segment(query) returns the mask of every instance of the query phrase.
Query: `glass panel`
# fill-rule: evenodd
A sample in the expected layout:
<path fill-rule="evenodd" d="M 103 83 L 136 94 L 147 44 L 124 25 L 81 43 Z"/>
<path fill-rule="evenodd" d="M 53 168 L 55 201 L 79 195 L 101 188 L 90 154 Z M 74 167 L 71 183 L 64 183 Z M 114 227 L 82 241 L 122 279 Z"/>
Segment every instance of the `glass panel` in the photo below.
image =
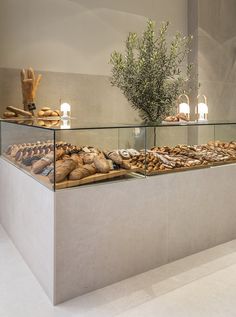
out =
<path fill-rule="evenodd" d="M 222 124 L 214 125 L 204 123 L 206 124 L 184 125 L 175 126 L 171 125 L 167 126 L 151 127 L 147 127 L 147 175 L 153 175 L 165 172 L 173 172 L 206 167 L 210 167 L 216 165 L 227 164 L 232 162 L 236 162 L 236 143 L 230 142 L 236 140 L 236 125 Z"/>
<path fill-rule="evenodd" d="M 215 126 L 215 140 L 218 140 L 224 142 L 232 142 L 232 141 L 236 142 L 236 124 L 230 124 L 232 125 L 227 125 Z"/>
<path fill-rule="evenodd" d="M 136 173 L 137 169 L 132 158 L 140 153 L 138 151 L 145 151 L 145 128 L 131 128 L 116 128 L 73 130 L 56 131 L 56 136 L 57 156 L 55 178 L 56 176 L 56 189 L 60 189 L 103 182 L 132 179 L 141 175 Z M 145 165 L 143 171 L 145 172 Z"/>
<path fill-rule="evenodd" d="M 54 164 L 54 132 L 49 130 L 41 129 L 36 129 L 33 127 L 13 124 L 2 121 L 1 124 L 1 157 L 9 162 L 35 179 L 39 182 L 51 189 L 54 189 L 54 183 L 49 181 L 47 176 L 53 168 Z"/>

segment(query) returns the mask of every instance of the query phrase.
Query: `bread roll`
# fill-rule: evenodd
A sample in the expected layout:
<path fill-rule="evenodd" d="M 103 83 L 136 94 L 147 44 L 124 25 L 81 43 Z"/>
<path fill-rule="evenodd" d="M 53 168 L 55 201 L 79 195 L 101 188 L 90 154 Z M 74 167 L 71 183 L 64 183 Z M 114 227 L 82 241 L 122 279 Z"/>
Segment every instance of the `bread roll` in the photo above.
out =
<path fill-rule="evenodd" d="M 5 111 L 3 114 L 4 119 L 5 118 L 9 118 L 16 117 L 18 116 L 13 112 L 9 111 Z"/>

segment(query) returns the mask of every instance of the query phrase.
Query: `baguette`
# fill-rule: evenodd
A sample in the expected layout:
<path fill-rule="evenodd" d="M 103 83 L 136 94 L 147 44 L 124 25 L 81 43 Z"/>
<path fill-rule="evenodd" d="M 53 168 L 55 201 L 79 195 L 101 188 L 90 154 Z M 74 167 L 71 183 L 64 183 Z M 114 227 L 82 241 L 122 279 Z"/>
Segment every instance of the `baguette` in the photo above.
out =
<path fill-rule="evenodd" d="M 11 106 L 8 106 L 7 109 L 8 110 L 11 112 L 16 113 L 14 114 L 21 115 L 27 117 L 32 117 L 32 113 L 29 112 L 21 109 L 20 108 L 16 108 Z"/>

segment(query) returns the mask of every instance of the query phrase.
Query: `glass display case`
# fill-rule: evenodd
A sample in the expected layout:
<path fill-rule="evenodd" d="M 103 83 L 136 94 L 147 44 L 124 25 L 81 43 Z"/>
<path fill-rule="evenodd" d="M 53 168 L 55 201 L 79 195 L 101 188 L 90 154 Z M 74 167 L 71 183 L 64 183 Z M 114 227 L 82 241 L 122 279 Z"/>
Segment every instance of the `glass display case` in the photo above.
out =
<path fill-rule="evenodd" d="M 54 124 L 49 120 L 44 122 L 43 127 L 41 122 L 37 120 L 1 120 L 1 157 L 33 177 L 44 185 L 53 190 L 68 188 L 82 185 L 145 177 L 165 173 L 176 172 L 209 167 L 236 162 L 236 123 L 230 122 L 201 122 L 149 125 L 136 125 L 118 124 L 114 125 L 80 124 L 75 120 L 62 120 Z"/>
<path fill-rule="evenodd" d="M 145 158 L 145 150 L 146 132 L 145 127 L 133 125 L 102 125 L 94 124 L 78 125 L 76 120 L 62 120 L 53 126 L 49 119 L 43 126 L 39 120 L 33 120 L 21 121 L 17 120 L 1 120 L 1 157 L 25 172 L 50 189 L 55 190 L 73 187 L 81 185 L 118 180 L 126 180 L 134 178 L 143 178 L 144 176 L 138 172 L 138 168 L 130 163 L 131 158 L 143 153 Z M 145 160 L 142 165 L 145 167 Z"/>

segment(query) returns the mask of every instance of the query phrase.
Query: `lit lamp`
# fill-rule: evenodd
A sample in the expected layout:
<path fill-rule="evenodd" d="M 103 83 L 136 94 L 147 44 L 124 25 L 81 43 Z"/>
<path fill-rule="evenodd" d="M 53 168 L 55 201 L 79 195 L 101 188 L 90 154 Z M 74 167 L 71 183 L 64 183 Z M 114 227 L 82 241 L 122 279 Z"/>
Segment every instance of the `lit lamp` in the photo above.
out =
<path fill-rule="evenodd" d="M 60 107 L 61 112 L 62 114 L 62 118 L 69 118 L 70 114 L 71 108 L 70 104 L 66 103 L 62 103 Z"/>
<path fill-rule="evenodd" d="M 202 96 L 198 95 L 198 106 L 197 110 L 198 118 L 199 121 L 207 121 L 208 119 L 208 112 L 207 97 L 204 95 L 202 95 Z M 205 102 L 199 102 L 201 96 L 202 98 L 203 96 L 204 101 Z"/>
<path fill-rule="evenodd" d="M 178 108 L 178 112 L 181 113 L 185 114 L 186 117 L 189 121 L 190 117 L 190 104 L 189 97 L 185 94 L 181 94 L 178 98 L 178 104 L 179 102 Z M 183 98 L 187 99 L 186 100 L 186 102 L 183 102 Z"/>
<path fill-rule="evenodd" d="M 70 129 L 71 125 L 70 124 L 70 120 L 62 118 L 61 125 L 61 129 Z"/>

